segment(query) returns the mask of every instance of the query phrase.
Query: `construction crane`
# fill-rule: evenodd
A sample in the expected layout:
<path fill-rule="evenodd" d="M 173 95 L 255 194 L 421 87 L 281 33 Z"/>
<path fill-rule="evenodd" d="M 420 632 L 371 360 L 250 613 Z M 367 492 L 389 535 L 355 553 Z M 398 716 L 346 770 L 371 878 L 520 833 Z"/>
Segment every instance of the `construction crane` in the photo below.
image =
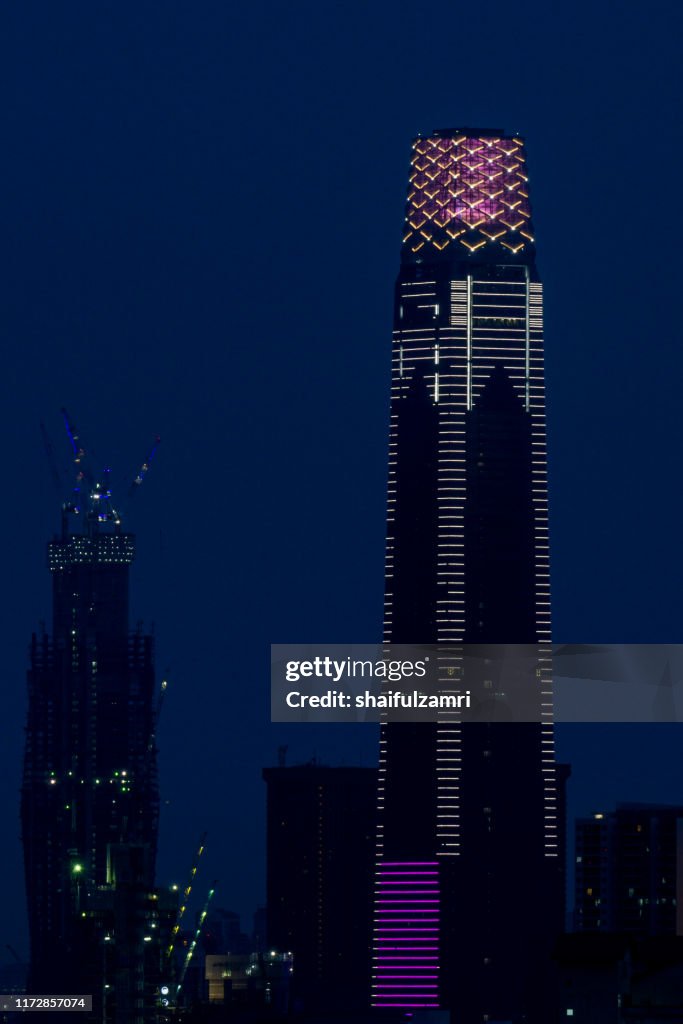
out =
<path fill-rule="evenodd" d="M 79 433 L 75 425 L 71 419 L 66 408 L 62 406 L 61 413 L 67 434 L 71 444 L 75 463 L 80 464 L 84 459 L 86 455 L 85 450 L 80 443 Z"/>
<path fill-rule="evenodd" d="M 178 912 L 174 926 L 171 933 L 171 940 L 166 952 L 167 959 L 171 958 L 175 947 L 181 924 L 181 921 L 187 908 L 187 905 L 197 871 L 199 866 L 199 862 L 204 851 L 207 832 L 205 831 L 201 835 L 190 873 L 188 883 L 183 892 Z"/>
<path fill-rule="evenodd" d="M 178 1002 L 187 971 L 197 946 L 208 912 L 209 905 L 215 892 L 217 881 L 214 881 L 211 888 L 209 889 L 203 909 L 200 915 L 194 937 L 190 945 L 182 968 L 180 977 L 176 988 L 175 999 L 176 1004 Z"/>
<path fill-rule="evenodd" d="M 132 497 L 143 482 L 161 442 L 160 436 L 156 436 L 152 447 L 146 456 L 136 476 L 132 482 L 128 491 L 129 497 Z"/>
<path fill-rule="evenodd" d="M 74 499 L 65 505 L 65 511 L 77 514 L 85 513 L 90 523 L 99 523 L 112 522 L 118 527 L 121 523 L 121 517 L 114 507 L 109 483 L 110 469 L 105 467 L 102 476 L 102 482 L 96 481 L 88 464 L 86 450 L 81 442 L 79 431 L 65 407 L 62 407 L 61 412 L 68 438 L 72 449 L 73 459 L 76 466 L 76 483 L 73 489 Z"/>
<path fill-rule="evenodd" d="M 71 495 L 65 501 L 63 494 L 64 482 L 58 469 L 53 448 L 44 424 L 40 424 L 41 434 L 53 481 L 63 500 L 63 513 L 65 518 L 69 515 L 83 515 L 89 524 L 111 523 L 118 528 L 121 524 L 121 515 L 113 503 L 110 481 L 110 469 L 105 467 L 97 480 L 93 474 L 87 452 L 77 427 L 66 408 L 62 406 L 61 413 L 76 473 Z M 128 490 L 128 498 L 132 497 L 144 480 L 158 449 L 161 439 L 157 434 Z"/>
<path fill-rule="evenodd" d="M 79 431 L 70 417 L 66 408 L 62 406 L 61 413 L 65 428 L 72 450 L 74 464 L 76 465 L 76 485 L 73 490 L 76 497 L 69 508 L 76 513 L 82 512 L 82 492 L 84 484 L 92 485 L 92 477 L 85 462 L 86 452 L 80 441 Z"/>

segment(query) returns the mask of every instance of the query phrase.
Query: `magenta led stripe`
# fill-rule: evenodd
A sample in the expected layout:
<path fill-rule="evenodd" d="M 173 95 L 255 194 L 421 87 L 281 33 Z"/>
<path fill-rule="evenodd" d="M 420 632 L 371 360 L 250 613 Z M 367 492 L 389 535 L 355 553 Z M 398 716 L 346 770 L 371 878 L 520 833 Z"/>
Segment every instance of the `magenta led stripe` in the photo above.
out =
<path fill-rule="evenodd" d="M 380 866 L 380 870 L 385 867 L 397 867 L 401 868 L 406 867 L 438 867 L 439 865 L 437 861 L 431 862 L 389 862 L 383 861 Z"/>
<path fill-rule="evenodd" d="M 403 881 L 402 880 L 378 878 L 378 887 L 385 889 L 396 888 L 409 890 L 413 888 L 420 890 L 427 888 L 439 889 L 439 884 L 438 879 L 420 879 L 416 880 L 412 879 Z"/>
<path fill-rule="evenodd" d="M 394 965 L 382 965 L 378 970 L 377 975 L 380 980 L 392 980 L 396 977 L 402 976 L 392 972 L 403 971 L 409 972 L 405 977 L 411 977 L 415 980 L 427 979 L 430 980 L 437 980 L 438 974 L 434 972 L 438 970 L 438 965 L 434 964 L 422 964 L 413 966 L 400 962 Z"/>
<path fill-rule="evenodd" d="M 373 985 L 373 988 L 423 988 L 421 989 L 430 988 L 437 988 L 438 986 L 431 983 L 427 985 Z"/>
<path fill-rule="evenodd" d="M 438 889 L 438 879 L 413 879 L 403 880 L 380 878 L 378 881 L 379 886 L 385 889 L 397 887 L 401 889 L 420 888 L 418 889 L 431 888 Z"/>
<path fill-rule="evenodd" d="M 377 907 L 375 911 L 377 915 L 391 915 L 408 913 L 408 909 Z M 429 919 L 423 915 L 434 915 L 434 919 L 438 920 L 439 911 L 438 908 L 430 908 L 429 910 L 425 910 L 420 912 L 419 920 L 427 920 Z"/>
<path fill-rule="evenodd" d="M 438 946 L 407 946 L 402 948 L 402 950 L 414 951 L 418 952 L 427 951 L 438 951 Z M 386 953 L 386 949 L 392 947 L 384 947 L 381 951 Z"/>
<path fill-rule="evenodd" d="M 438 921 L 435 927 L 421 920 L 413 921 L 407 923 L 390 919 L 392 920 L 378 922 L 375 932 L 382 933 L 390 932 L 395 933 L 410 933 L 414 931 L 427 931 L 438 932 Z"/>
<path fill-rule="evenodd" d="M 375 901 L 379 904 L 391 905 L 402 904 L 412 904 L 410 905 L 419 904 L 430 904 L 432 905 L 441 903 L 439 899 L 408 899 L 404 900 L 388 899 L 383 899 Z"/>
<path fill-rule="evenodd" d="M 439 918 L 431 917 L 423 917 L 412 919 L 408 919 L 401 917 L 388 917 L 384 916 L 376 920 L 374 931 L 380 931 L 395 925 L 403 925 L 408 926 L 415 925 L 420 927 L 433 925 L 439 927 Z"/>
<path fill-rule="evenodd" d="M 395 1009 L 408 1008 L 438 1008 L 438 1003 L 434 1002 L 390 1002 L 378 1002 L 374 1004 L 377 1007 L 390 1007 Z M 382 993 L 378 996 L 383 1000 L 390 1000 L 396 998 L 390 993 Z M 425 994 L 425 999 L 430 998 L 431 994 Z M 419 994 L 415 993 L 412 998 L 419 997 Z"/>
<path fill-rule="evenodd" d="M 414 897 L 424 898 L 429 897 L 437 897 L 436 902 L 439 902 L 438 898 L 439 890 L 433 888 L 420 890 L 411 888 L 407 890 L 385 889 L 378 892 L 380 898 L 377 902 L 386 901 L 389 896 L 402 898 L 407 901 Z"/>
<path fill-rule="evenodd" d="M 406 1003 L 377 1002 L 374 1005 L 379 1008 L 383 1007 L 400 1008 L 438 1008 L 438 1002 Z M 382 997 L 384 999 L 393 998 L 388 994 L 384 994 L 383 992 Z"/>
<path fill-rule="evenodd" d="M 379 975 L 387 971 L 392 972 L 399 970 L 411 971 L 414 974 L 426 973 L 432 976 L 434 972 L 440 969 L 438 964 L 435 960 L 426 962 L 412 963 L 410 958 L 397 957 L 395 963 L 382 963 L 377 965 L 375 973 Z"/>
<path fill-rule="evenodd" d="M 402 959 L 404 951 L 402 950 L 393 954 L 388 954 L 388 950 L 383 950 L 380 955 L 375 956 L 373 959 L 378 960 L 389 960 Z M 425 960 L 433 960 L 437 961 L 438 957 L 420 955 L 419 956 L 404 958 L 418 961 Z M 420 950 L 421 954 L 425 952 L 424 950 Z"/>
<path fill-rule="evenodd" d="M 431 870 L 423 870 L 403 871 L 403 872 L 392 870 L 394 871 L 381 871 L 376 874 L 381 879 L 400 879 L 402 878 L 419 880 L 425 878 L 427 879 L 437 877 L 439 872 Z"/>
<path fill-rule="evenodd" d="M 431 880 L 418 881 L 412 880 L 403 882 L 394 880 L 388 881 L 379 880 L 379 886 L 383 892 L 394 889 L 400 892 L 413 890 L 418 891 L 423 891 L 426 889 L 438 891 L 438 887 L 436 882 Z"/>
<path fill-rule="evenodd" d="M 394 984 L 394 987 L 400 987 L 408 982 L 415 983 L 421 983 L 425 982 L 436 984 L 440 976 L 435 971 L 434 965 L 425 965 L 425 970 L 432 973 L 420 974 L 411 973 L 405 974 L 390 973 L 386 974 L 380 972 L 375 978 L 373 982 L 373 988 L 380 984 Z M 403 970 L 404 968 L 397 966 L 394 970 Z M 398 986 L 393 983 L 398 982 Z"/>

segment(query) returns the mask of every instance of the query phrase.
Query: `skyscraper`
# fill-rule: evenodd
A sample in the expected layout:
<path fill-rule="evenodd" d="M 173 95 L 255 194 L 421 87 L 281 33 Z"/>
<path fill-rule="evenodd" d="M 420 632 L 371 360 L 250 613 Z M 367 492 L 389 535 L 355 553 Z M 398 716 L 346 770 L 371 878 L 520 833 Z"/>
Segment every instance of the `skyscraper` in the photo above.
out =
<path fill-rule="evenodd" d="M 267 787 L 267 938 L 274 950 L 293 953 L 292 993 L 294 1006 L 308 1011 L 324 1007 L 353 1012 L 366 1010 L 369 977 L 367 953 L 371 926 L 370 880 L 372 876 L 374 848 L 376 768 L 338 767 L 310 764 L 265 768 L 263 774 Z M 349 893 L 362 894 L 350 903 Z"/>
<path fill-rule="evenodd" d="M 61 534 L 48 544 L 48 563 L 53 585 L 52 631 L 32 636 L 28 677 L 29 698 L 21 808 L 31 952 L 30 993 L 92 992 L 96 1002 L 117 978 L 127 989 L 128 1020 L 142 1020 L 144 959 L 140 951 L 158 947 L 142 934 L 148 924 L 153 930 L 158 899 L 153 890 L 159 807 L 154 729 L 154 683 L 153 640 L 150 634 L 128 630 L 129 569 L 134 557 L 134 536 L 123 531 L 106 484 L 94 484 L 80 471 L 80 486 L 74 501 L 65 507 Z"/>
<path fill-rule="evenodd" d="M 436 724 L 384 724 L 381 737 L 373 998 L 375 1007 L 450 1009 L 454 1024 L 491 1020 L 543 1020 L 546 956 L 563 923 L 563 773 L 554 758 L 550 661 L 545 651 L 550 638 L 549 560 L 541 283 L 537 273 L 523 140 L 500 129 L 438 130 L 414 141 L 400 270 L 395 291 L 385 597 L 385 641 L 396 643 L 438 643 L 451 645 L 442 670 L 457 677 L 463 672 L 462 645 L 536 644 L 539 724 L 461 724 L 458 712 L 445 713 Z M 484 685 L 496 691 L 495 663 Z"/>

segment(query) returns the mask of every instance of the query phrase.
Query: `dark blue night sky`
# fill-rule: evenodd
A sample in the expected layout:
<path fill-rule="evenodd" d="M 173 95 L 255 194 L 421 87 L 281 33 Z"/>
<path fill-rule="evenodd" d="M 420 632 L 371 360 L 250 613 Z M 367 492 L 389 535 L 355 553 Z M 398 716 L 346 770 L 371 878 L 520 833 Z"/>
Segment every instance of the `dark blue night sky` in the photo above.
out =
<path fill-rule="evenodd" d="M 162 449 L 126 520 L 138 537 L 132 617 L 156 622 L 158 668 L 171 680 L 159 734 L 163 810 L 159 881 L 184 881 L 199 833 L 210 832 L 201 888 L 220 878 L 216 902 L 248 915 L 264 897 L 264 790 L 259 771 L 288 742 L 290 760 L 373 763 L 377 738 L 372 727 L 276 727 L 269 724 L 268 642 L 370 642 L 380 636 L 391 314 L 411 138 L 418 132 L 459 124 L 503 126 L 526 136 L 540 269 L 545 281 L 555 639 L 567 642 L 683 641 L 683 552 L 681 548 L 681 246 L 680 9 L 672 4 L 532 3 L 274 2 L 25 2 L 0 13 L 2 196 L 0 200 L 0 324 L 3 342 L 3 693 L 0 798 L 5 829 L 0 863 L 5 884 L 0 942 L 27 952 L 18 803 L 29 635 L 51 612 L 44 544 L 59 524 L 58 500 L 42 450 L 39 423 L 44 419 L 67 462 L 58 409 L 66 404 L 99 464 L 110 463 L 121 494 L 157 432 Z M 574 763 L 570 811 L 582 813 L 625 799 L 681 800 L 683 753 L 678 726 L 561 729 L 560 754 Z"/>

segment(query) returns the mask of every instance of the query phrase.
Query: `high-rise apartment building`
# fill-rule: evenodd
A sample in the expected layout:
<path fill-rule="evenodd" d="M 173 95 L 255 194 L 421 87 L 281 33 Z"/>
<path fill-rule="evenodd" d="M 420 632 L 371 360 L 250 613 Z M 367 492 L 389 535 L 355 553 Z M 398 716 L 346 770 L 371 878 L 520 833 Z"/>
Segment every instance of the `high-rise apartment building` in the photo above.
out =
<path fill-rule="evenodd" d="M 640 804 L 620 804 L 614 811 L 576 820 L 575 842 L 575 930 L 582 932 L 606 932 L 642 936 L 667 936 L 683 935 L 683 807 Z"/>
<path fill-rule="evenodd" d="M 106 486 L 83 484 L 78 498 L 64 513 L 62 533 L 48 544 L 48 565 L 53 579 L 52 630 L 32 637 L 28 678 L 29 698 L 21 808 L 31 955 L 29 986 L 30 993 L 90 992 L 98 1003 L 115 987 L 115 975 L 126 989 L 127 1021 L 141 1020 L 150 1000 L 150 976 L 145 982 L 145 961 L 159 946 L 155 912 L 159 896 L 153 891 L 159 808 L 154 723 L 153 636 L 129 629 L 129 569 L 134 557 L 134 537 L 123 531 Z"/>
<path fill-rule="evenodd" d="M 535 645 L 538 722 L 526 724 L 463 724 L 457 712 L 444 713 L 436 724 L 384 724 L 381 737 L 373 1001 L 376 1007 L 450 1010 L 454 1024 L 492 1020 L 543 1021 L 548 954 L 563 924 L 563 786 L 566 773 L 555 762 L 552 722 L 549 561 L 542 292 L 536 265 L 524 142 L 502 130 L 440 130 L 414 141 L 400 270 L 395 291 L 385 599 L 385 641 L 394 643 L 450 645 L 442 658 L 443 679 L 462 678 L 464 645 Z M 485 686 L 498 690 L 494 658 Z"/>
<path fill-rule="evenodd" d="M 326 1008 L 354 1012 L 366 1009 L 369 978 L 368 952 L 371 933 L 371 885 L 374 856 L 376 768 L 338 767 L 311 764 L 265 768 L 263 774 L 267 787 L 267 939 L 273 951 L 293 954 L 292 996 L 294 1009 L 308 1010 Z"/>

